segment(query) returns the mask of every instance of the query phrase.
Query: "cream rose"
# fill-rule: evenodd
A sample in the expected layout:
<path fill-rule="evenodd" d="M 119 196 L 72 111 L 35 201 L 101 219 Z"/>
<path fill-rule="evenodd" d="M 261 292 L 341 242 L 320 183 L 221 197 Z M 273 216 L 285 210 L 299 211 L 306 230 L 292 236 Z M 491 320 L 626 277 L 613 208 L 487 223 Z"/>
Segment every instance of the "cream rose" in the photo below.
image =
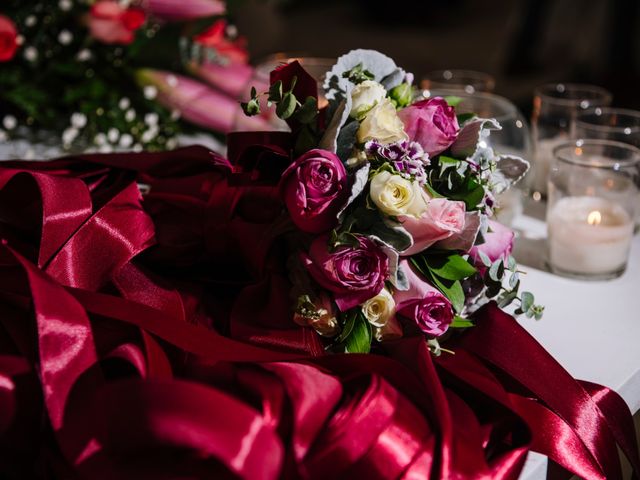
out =
<path fill-rule="evenodd" d="M 387 289 L 383 288 L 379 294 L 363 303 L 361 307 L 364 315 L 371 324 L 376 327 L 383 327 L 395 313 L 395 302 L 393 297 Z"/>
<path fill-rule="evenodd" d="M 384 87 L 377 82 L 371 80 L 367 80 L 354 87 L 351 93 L 352 105 L 350 113 L 351 117 L 359 120 L 363 118 L 371 109 L 385 98 L 387 93 Z"/>
<path fill-rule="evenodd" d="M 374 139 L 383 144 L 387 144 L 408 139 L 408 137 L 404 130 L 404 125 L 397 114 L 396 109 L 389 99 L 385 98 L 373 107 L 368 113 L 360 125 L 357 134 L 357 139 L 361 144 Z"/>
<path fill-rule="evenodd" d="M 375 205 L 384 213 L 390 216 L 394 216 L 407 215 L 419 218 L 427 207 L 426 195 L 418 182 L 413 182 L 399 175 L 391 173 L 387 171 L 382 171 L 373 177 L 370 184 L 370 196 Z"/>

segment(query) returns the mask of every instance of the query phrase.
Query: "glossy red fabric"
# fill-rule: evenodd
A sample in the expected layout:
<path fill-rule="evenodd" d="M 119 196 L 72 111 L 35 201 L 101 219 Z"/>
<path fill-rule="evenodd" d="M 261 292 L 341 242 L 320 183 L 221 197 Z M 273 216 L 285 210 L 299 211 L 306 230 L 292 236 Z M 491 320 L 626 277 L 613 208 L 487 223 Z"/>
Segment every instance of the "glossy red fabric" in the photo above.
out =
<path fill-rule="evenodd" d="M 387 344 L 371 355 L 326 355 L 316 333 L 295 325 L 290 317 L 286 268 L 288 223 L 279 221 L 282 208 L 269 182 L 239 182 L 227 160 L 197 147 L 161 154 L 90 155 L 44 163 L 8 162 L 0 166 L 0 436 L 0 475 L 4 478 L 88 478 L 92 479 L 233 478 L 260 479 L 392 478 L 517 479 L 529 449 L 542 452 L 569 471 L 587 479 L 621 478 L 615 444 L 620 445 L 638 472 L 637 444 L 629 411 L 619 396 L 607 388 L 572 379 L 512 318 L 490 304 L 478 313 L 477 326 L 450 343 L 455 355 L 431 356 L 422 338 L 407 338 Z"/>

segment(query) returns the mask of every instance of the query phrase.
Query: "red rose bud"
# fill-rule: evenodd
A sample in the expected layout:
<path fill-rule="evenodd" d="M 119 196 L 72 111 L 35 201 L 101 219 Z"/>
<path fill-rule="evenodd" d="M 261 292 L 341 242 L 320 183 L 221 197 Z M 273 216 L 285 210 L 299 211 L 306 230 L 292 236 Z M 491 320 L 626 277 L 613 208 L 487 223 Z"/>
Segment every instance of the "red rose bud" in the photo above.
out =
<path fill-rule="evenodd" d="M 450 301 L 435 288 L 416 274 L 407 260 L 401 260 L 400 265 L 407 277 L 409 284 L 409 289 L 405 291 L 396 291 L 394 297 L 398 314 L 414 321 L 422 332 L 431 337 L 437 337 L 446 332 L 454 317 L 453 309 Z"/>
<path fill-rule="evenodd" d="M 404 124 L 406 132 L 411 140 L 419 143 L 428 154 L 432 157 L 441 153 L 451 146 L 459 133 L 459 126 L 454 108 L 448 105 L 446 101 L 439 97 L 435 97 L 417 102 L 399 111 L 398 115 Z"/>
<path fill-rule="evenodd" d="M 152 15 L 160 19 L 170 21 L 182 21 L 214 16 L 224 15 L 226 11 L 226 7 L 225 2 L 218 0 L 142 0 L 141 6 Z"/>
<path fill-rule="evenodd" d="M 0 62 L 6 62 L 11 60 L 14 56 L 18 47 L 17 40 L 18 33 L 15 25 L 7 16 L 0 15 Z"/>
<path fill-rule="evenodd" d="M 194 42 L 204 47 L 214 51 L 227 62 L 233 64 L 246 64 L 248 61 L 248 53 L 246 47 L 246 40 L 243 36 L 232 40 L 227 37 L 226 32 L 227 24 L 225 20 L 218 20 L 205 31 L 193 37 Z"/>
<path fill-rule="evenodd" d="M 345 202 L 345 194 L 347 193 L 348 179 L 346 171 L 341 161 L 334 153 L 319 149 L 314 149 L 304 154 L 284 171 L 280 184 L 280 190 L 285 204 L 293 221 L 301 230 L 311 233 L 324 233 L 337 225 L 337 214 Z"/>
<path fill-rule="evenodd" d="M 312 277 L 321 287 L 334 293 L 335 302 L 341 311 L 346 311 L 363 303 L 367 300 L 375 296 L 381 291 L 388 276 L 388 259 L 385 253 L 368 237 L 357 236 L 358 246 L 340 246 L 333 252 L 329 252 L 329 239 L 327 234 L 316 238 L 312 244 L 308 255 L 302 253 L 302 261 Z"/>

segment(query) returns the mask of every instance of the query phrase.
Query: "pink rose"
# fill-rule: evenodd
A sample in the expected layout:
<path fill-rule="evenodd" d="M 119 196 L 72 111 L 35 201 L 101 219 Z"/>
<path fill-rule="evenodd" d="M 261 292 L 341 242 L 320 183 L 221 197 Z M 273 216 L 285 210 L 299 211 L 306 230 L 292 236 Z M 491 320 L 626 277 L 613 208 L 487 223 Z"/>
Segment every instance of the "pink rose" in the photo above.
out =
<path fill-rule="evenodd" d="M 313 233 L 320 233 L 328 231 L 336 225 L 338 212 L 344 204 L 347 192 L 348 180 L 346 171 L 341 161 L 334 153 L 324 150 L 314 149 L 301 156 L 291 165 L 283 173 L 280 185 L 280 191 L 290 215 L 297 227 L 306 232 Z"/>
<path fill-rule="evenodd" d="M 403 227 L 412 235 L 414 243 L 411 247 L 402 253 L 403 256 L 409 256 L 420 252 L 428 248 L 438 241 L 446 239 L 459 234 L 464 230 L 465 224 L 465 206 L 464 202 L 458 201 L 451 201 L 444 198 L 436 198 L 429 200 L 426 209 L 419 219 L 412 216 L 402 216 L 398 217 L 401 222 Z"/>
<path fill-rule="evenodd" d="M 485 253 L 492 263 L 500 258 L 505 259 L 510 255 L 513 248 L 514 232 L 507 227 L 491 219 L 489 223 L 490 232 L 485 235 L 485 243 L 472 247 L 469 253 L 476 266 L 484 266 L 479 256 L 479 252 Z"/>
<path fill-rule="evenodd" d="M 459 131 L 459 126 L 454 108 L 448 105 L 444 98 L 435 97 L 417 102 L 401 110 L 399 116 L 403 122 L 410 140 L 418 142 L 431 157 L 439 154 L 449 148 L 456 138 Z"/>
<path fill-rule="evenodd" d="M 415 273 L 407 260 L 401 260 L 400 266 L 407 276 L 410 288 L 406 291 L 396 291 L 394 297 L 398 314 L 414 321 L 422 332 L 433 337 L 439 336 L 446 332 L 454 317 L 454 312 L 450 301 L 434 287 L 421 278 Z"/>
<path fill-rule="evenodd" d="M 358 305 L 375 296 L 381 291 L 388 276 L 388 259 L 382 250 L 369 238 L 361 236 L 357 237 L 358 246 L 354 247 L 341 246 L 335 252 L 330 252 L 328 247 L 329 241 L 328 235 L 324 235 L 315 239 L 311 246 L 309 254 L 302 254 L 303 263 L 313 278 L 321 287 L 334 293 L 336 304 L 341 311 L 345 311 Z"/>
<path fill-rule="evenodd" d="M 0 15 L 0 62 L 10 61 L 14 56 L 18 46 L 17 38 L 18 34 L 15 24 L 7 17 L 3 15 Z"/>
<path fill-rule="evenodd" d="M 91 9 L 88 19 L 88 26 L 92 37 L 106 44 L 117 44 L 128 45 L 134 41 L 134 34 L 144 23 L 146 19 L 144 11 L 138 8 L 124 8 L 116 0 L 101 0 L 94 4 Z"/>

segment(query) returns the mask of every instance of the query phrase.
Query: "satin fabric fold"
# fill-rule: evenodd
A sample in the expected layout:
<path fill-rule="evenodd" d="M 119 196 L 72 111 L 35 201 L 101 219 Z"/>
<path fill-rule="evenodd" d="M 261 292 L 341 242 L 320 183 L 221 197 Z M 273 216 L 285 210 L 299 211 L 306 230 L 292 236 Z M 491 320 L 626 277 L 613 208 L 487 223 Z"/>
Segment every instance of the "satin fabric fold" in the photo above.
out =
<path fill-rule="evenodd" d="M 326 355 L 316 333 L 291 323 L 285 271 L 286 243 L 279 241 L 287 226 L 278 222 L 282 208 L 272 187 L 232 181 L 234 166 L 204 149 L 195 147 L 162 154 L 87 155 L 50 162 L 8 162 L 0 166 L 0 403 L 0 472 L 11 478 L 294 478 L 517 479 L 529 448 L 544 453 L 567 470 L 585 478 L 620 478 L 615 446 L 619 444 L 638 471 L 637 444 L 628 408 L 616 393 L 604 387 L 574 380 L 510 317 L 491 304 L 478 312 L 478 325 L 451 343 L 456 354 L 433 358 L 422 338 L 408 338 L 385 344 L 373 355 Z"/>

